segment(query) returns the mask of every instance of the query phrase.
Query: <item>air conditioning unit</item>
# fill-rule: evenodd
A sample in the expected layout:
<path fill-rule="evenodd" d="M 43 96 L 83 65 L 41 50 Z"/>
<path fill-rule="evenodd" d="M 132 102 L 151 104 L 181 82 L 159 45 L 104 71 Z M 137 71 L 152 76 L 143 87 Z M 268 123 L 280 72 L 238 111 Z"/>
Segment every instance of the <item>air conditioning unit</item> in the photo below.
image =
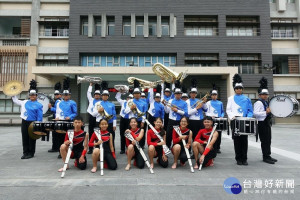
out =
<path fill-rule="evenodd" d="M 282 12 L 286 11 L 286 8 L 287 0 L 277 0 L 277 11 Z"/>

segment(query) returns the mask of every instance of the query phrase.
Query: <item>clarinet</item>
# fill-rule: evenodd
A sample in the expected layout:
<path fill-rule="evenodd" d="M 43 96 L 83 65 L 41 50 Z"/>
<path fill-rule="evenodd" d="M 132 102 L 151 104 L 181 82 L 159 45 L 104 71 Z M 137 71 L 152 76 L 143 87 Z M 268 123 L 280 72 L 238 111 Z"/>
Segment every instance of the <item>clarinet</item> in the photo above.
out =
<path fill-rule="evenodd" d="M 138 141 L 135 140 L 129 131 L 125 132 L 125 137 L 131 141 L 135 141 L 136 142 L 136 146 L 144 160 L 149 169 L 151 174 L 155 173 L 154 172 L 149 163 L 145 154 L 143 150 L 140 146 L 138 142 Z"/>
<path fill-rule="evenodd" d="M 186 142 L 183 138 L 182 140 L 183 144 L 188 160 L 188 162 L 190 166 L 191 172 L 194 173 L 194 170 L 192 164 L 191 157 L 189 151 L 186 147 Z M 182 136 L 181 130 L 180 130 L 179 126 L 173 126 L 174 129 L 179 136 Z"/>
<path fill-rule="evenodd" d="M 143 117 L 146 122 L 155 134 L 157 136 L 162 143 L 164 141 L 162 137 L 151 124 L 145 117 Z M 171 152 L 169 148 L 168 149 L 167 145 L 162 145 L 163 149 L 163 152 L 164 150 L 166 156 L 168 156 Z"/>
<path fill-rule="evenodd" d="M 209 138 L 206 146 L 204 150 L 205 151 L 207 147 L 210 143 L 213 135 L 217 126 L 217 123 L 215 123 L 213 129 Z M 200 163 L 199 170 L 199 172 L 202 168 L 202 163 Z"/>
<path fill-rule="evenodd" d="M 103 164 L 104 160 L 103 157 L 104 159 L 103 144 L 102 142 L 100 145 L 100 157 L 99 155 L 100 159 L 99 157 L 100 161 L 100 175 L 103 176 Z M 99 141 L 102 140 L 101 135 L 99 128 L 95 128 L 94 131 Z"/>
<path fill-rule="evenodd" d="M 72 151 L 73 145 L 74 130 L 68 130 L 67 133 L 68 133 L 69 141 L 71 141 L 70 145 L 69 146 L 67 154 L 63 168 L 62 175 L 61 173 L 61 178 L 64 178 L 65 173 L 70 159 Z"/>

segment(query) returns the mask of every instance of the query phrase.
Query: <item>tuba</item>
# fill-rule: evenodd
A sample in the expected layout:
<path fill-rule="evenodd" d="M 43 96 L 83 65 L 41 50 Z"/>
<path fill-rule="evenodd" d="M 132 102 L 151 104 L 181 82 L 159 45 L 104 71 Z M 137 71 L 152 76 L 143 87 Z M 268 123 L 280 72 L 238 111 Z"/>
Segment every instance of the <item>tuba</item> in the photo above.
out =
<path fill-rule="evenodd" d="M 87 82 L 90 83 L 98 83 L 98 84 L 102 82 L 102 79 L 100 77 L 96 77 L 86 76 L 82 77 L 78 76 L 77 79 L 77 85 L 81 83 Z"/>
<path fill-rule="evenodd" d="M 113 118 L 113 115 L 108 114 L 106 110 L 105 112 L 105 108 L 103 112 L 100 112 L 98 111 L 100 115 L 104 118 L 108 120 L 108 121 Z M 101 109 L 102 105 L 100 104 L 101 103 L 97 104 L 97 110 L 99 110 L 100 107 Z"/>
<path fill-rule="evenodd" d="M 144 116 L 145 114 L 146 113 L 142 112 L 136 107 L 132 112 L 138 116 L 138 118 Z M 130 107 L 136 104 L 133 102 L 133 99 L 130 99 L 127 103 L 128 106 Z"/>
<path fill-rule="evenodd" d="M 179 81 L 182 82 L 187 75 L 186 76 L 186 72 L 182 72 L 178 74 L 178 73 L 174 71 L 160 63 L 157 63 L 153 65 L 152 69 L 154 73 L 166 81 L 166 82 L 171 83 L 172 83 L 174 79 Z"/>
<path fill-rule="evenodd" d="M 134 80 L 140 81 L 139 82 L 142 88 L 152 88 L 163 82 L 162 80 L 158 81 L 155 81 L 153 82 L 141 79 L 134 77 L 129 77 L 127 80 L 130 85 L 133 85 L 134 84 Z"/>
<path fill-rule="evenodd" d="M 124 94 L 128 93 L 129 89 L 130 88 L 126 85 L 115 85 L 114 88 L 122 94 Z"/>

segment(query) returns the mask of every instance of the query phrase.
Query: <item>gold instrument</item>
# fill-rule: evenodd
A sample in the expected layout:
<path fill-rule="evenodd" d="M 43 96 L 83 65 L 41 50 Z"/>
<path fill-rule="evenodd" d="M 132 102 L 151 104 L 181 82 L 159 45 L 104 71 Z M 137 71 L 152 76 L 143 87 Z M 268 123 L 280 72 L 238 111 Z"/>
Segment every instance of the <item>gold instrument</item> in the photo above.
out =
<path fill-rule="evenodd" d="M 174 79 L 177 80 L 179 80 L 181 82 L 187 77 L 186 72 L 182 72 L 178 74 L 178 73 L 174 71 L 160 63 L 157 63 L 153 65 L 152 69 L 154 73 L 166 81 L 166 82 L 171 83 L 172 83 Z"/>
<path fill-rule="evenodd" d="M 98 104 L 97 105 L 97 109 L 100 115 L 104 118 L 108 120 L 112 119 L 113 117 L 113 115 L 108 114 L 105 110 L 104 108 L 103 112 L 99 112 L 99 109 L 103 107 L 100 103 Z"/>
<path fill-rule="evenodd" d="M 133 85 L 134 84 L 134 80 L 140 81 L 139 82 L 142 88 L 152 88 L 163 82 L 162 80 L 158 81 L 155 81 L 153 82 L 141 79 L 134 77 L 129 77 L 127 80 L 130 85 Z"/>
<path fill-rule="evenodd" d="M 137 114 L 138 118 L 144 116 L 145 114 L 145 113 L 140 111 L 137 107 L 136 105 L 136 108 L 133 110 L 131 111 L 135 114 Z M 136 104 L 133 102 L 133 99 L 130 99 L 127 103 L 128 106 L 130 107 Z"/>
<path fill-rule="evenodd" d="M 42 135 L 47 135 L 45 134 L 36 134 L 34 133 L 34 129 L 33 125 L 34 127 L 34 122 L 31 122 L 28 128 L 28 133 L 30 138 L 34 140 L 36 140 L 42 137 Z"/>
<path fill-rule="evenodd" d="M 19 81 L 15 80 L 14 80 L 7 82 L 3 87 L 3 93 L 8 96 L 15 96 L 19 94 L 23 91 L 23 83 Z"/>
<path fill-rule="evenodd" d="M 82 77 L 78 76 L 77 79 L 77 84 L 84 83 L 84 82 L 93 83 L 98 83 L 98 84 L 102 82 L 102 79 L 100 77 L 96 77 L 86 76 Z"/>
<path fill-rule="evenodd" d="M 183 111 L 185 110 L 181 108 L 173 104 L 172 104 L 164 99 L 162 100 L 162 104 L 164 104 L 164 105 L 169 107 L 172 108 L 177 108 L 179 110 Z"/>
<path fill-rule="evenodd" d="M 129 89 L 130 88 L 126 85 L 115 85 L 114 88 L 122 94 L 124 94 L 128 93 Z"/>
<path fill-rule="evenodd" d="M 191 108 L 193 109 L 196 108 L 200 103 L 205 102 L 204 103 L 207 101 L 204 102 L 204 101 L 205 97 L 207 99 L 209 95 L 209 93 L 207 92 L 204 97 L 203 97 L 192 105 Z"/>

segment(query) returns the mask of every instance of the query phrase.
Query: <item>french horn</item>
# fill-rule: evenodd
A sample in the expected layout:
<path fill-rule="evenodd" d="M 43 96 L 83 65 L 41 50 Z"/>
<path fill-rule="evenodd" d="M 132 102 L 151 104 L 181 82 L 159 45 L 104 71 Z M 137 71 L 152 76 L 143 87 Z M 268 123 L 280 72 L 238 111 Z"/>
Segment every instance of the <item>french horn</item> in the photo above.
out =
<path fill-rule="evenodd" d="M 160 63 L 155 63 L 152 68 L 153 72 L 164 80 L 169 83 L 172 83 L 174 79 L 177 80 L 179 80 L 181 82 L 185 79 L 187 75 L 186 72 L 182 72 L 178 74 L 178 73 L 174 71 Z"/>

